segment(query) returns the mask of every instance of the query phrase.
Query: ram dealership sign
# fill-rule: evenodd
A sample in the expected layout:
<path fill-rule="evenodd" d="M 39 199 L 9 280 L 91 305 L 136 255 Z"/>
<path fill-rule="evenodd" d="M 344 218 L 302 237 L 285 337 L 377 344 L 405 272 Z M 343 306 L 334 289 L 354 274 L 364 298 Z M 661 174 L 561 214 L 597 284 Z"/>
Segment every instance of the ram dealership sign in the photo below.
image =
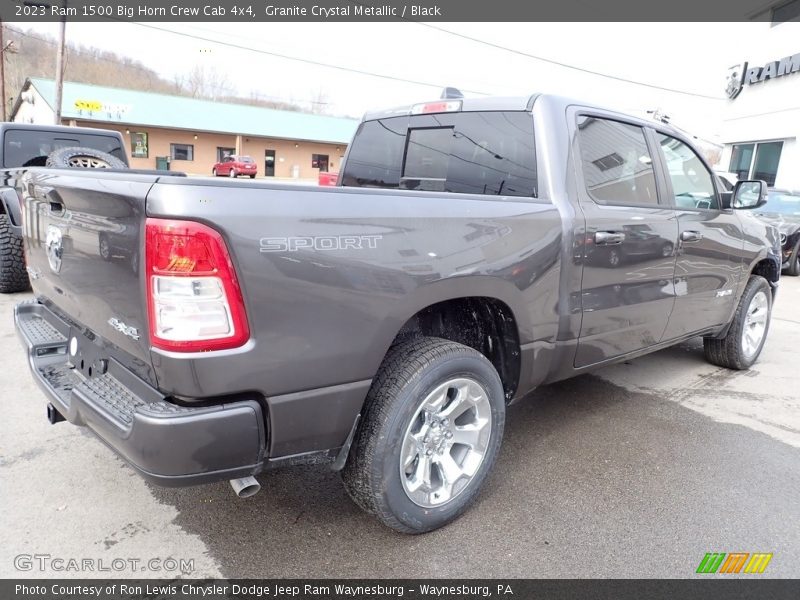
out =
<path fill-rule="evenodd" d="M 800 71 L 800 53 L 782 59 L 770 62 L 763 66 L 749 67 L 747 62 L 735 65 L 728 70 L 726 93 L 730 99 L 735 99 L 742 90 L 744 85 L 750 85 L 755 84 Z"/>

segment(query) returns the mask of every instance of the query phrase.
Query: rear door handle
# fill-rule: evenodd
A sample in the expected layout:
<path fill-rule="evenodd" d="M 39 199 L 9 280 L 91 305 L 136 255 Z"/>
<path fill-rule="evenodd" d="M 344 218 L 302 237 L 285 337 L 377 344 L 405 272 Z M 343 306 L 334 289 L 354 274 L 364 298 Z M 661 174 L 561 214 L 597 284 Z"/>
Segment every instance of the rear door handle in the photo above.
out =
<path fill-rule="evenodd" d="M 594 240 L 596 245 L 615 245 L 623 243 L 625 239 L 625 234 L 623 233 L 606 231 L 599 231 L 594 234 Z"/>
<path fill-rule="evenodd" d="M 681 232 L 680 237 L 681 241 L 686 242 L 696 242 L 702 240 L 703 236 L 701 232 L 688 230 Z"/>

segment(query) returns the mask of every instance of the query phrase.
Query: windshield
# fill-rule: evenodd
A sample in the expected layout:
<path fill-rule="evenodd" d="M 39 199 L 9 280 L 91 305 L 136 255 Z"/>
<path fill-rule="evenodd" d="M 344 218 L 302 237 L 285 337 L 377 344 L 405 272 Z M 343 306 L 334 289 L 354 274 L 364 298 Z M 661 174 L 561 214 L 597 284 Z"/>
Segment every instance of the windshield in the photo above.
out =
<path fill-rule="evenodd" d="M 786 215 L 800 216 L 800 194 L 794 194 L 786 192 L 774 191 L 770 191 L 768 197 L 768 202 L 763 208 L 761 212 L 771 213 L 778 213 Z"/>
<path fill-rule="evenodd" d="M 4 143 L 3 167 L 12 168 L 35 166 L 44 166 L 48 155 L 54 151 L 68 147 L 79 147 L 90 148 L 108 153 L 128 164 L 127 158 L 118 138 L 106 135 L 87 134 L 82 132 L 41 131 L 37 130 L 12 129 L 5 132 Z"/>

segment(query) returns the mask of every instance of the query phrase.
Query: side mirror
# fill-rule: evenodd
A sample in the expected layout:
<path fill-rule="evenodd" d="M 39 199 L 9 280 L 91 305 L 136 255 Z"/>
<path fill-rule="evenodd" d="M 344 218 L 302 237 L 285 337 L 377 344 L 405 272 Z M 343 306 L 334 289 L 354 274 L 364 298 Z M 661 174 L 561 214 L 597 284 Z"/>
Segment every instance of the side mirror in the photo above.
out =
<path fill-rule="evenodd" d="M 762 180 L 746 180 L 737 182 L 732 193 L 732 207 L 735 209 L 751 209 L 760 207 L 766 204 L 768 196 L 768 187 L 766 182 Z"/>

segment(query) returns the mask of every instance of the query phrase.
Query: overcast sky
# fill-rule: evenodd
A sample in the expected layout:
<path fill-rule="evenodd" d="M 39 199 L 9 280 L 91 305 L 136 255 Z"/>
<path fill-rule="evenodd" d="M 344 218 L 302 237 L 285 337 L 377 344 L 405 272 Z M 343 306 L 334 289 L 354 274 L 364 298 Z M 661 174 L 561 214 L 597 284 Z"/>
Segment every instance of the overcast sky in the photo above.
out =
<path fill-rule="evenodd" d="M 200 63 L 224 72 L 237 93 L 246 96 L 253 92 L 288 100 L 309 101 L 321 90 L 327 95 L 329 114 L 359 116 L 368 109 L 407 104 L 437 97 L 444 86 L 460 87 L 467 95 L 525 95 L 534 92 L 560 93 L 628 111 L 660 109 L 673 117 L 673 122 L 701 136 L 714 139 L 728 67 L 746 57 L 748 32 L 759 25 L 736 23 L 624 23 L 517 23 L 513 24 L 439 23 L 436 27 L 507 48 L 619 77 L 719 98 L 715 100 L 674 93 L 626 83 L 561 67 L 416 23 L 209 23 L 156 23 L 157 27 L 265 51 L 433 84 L 426 86 L 383 79 L 312 65 L 160 31 L 135 24 L 68 23 L 67 36 L 70 41 L 112 50 L 136 59 L 170 79 Z M 57 23 L 25 24 L 14 25 L 57 35 Z"/>

